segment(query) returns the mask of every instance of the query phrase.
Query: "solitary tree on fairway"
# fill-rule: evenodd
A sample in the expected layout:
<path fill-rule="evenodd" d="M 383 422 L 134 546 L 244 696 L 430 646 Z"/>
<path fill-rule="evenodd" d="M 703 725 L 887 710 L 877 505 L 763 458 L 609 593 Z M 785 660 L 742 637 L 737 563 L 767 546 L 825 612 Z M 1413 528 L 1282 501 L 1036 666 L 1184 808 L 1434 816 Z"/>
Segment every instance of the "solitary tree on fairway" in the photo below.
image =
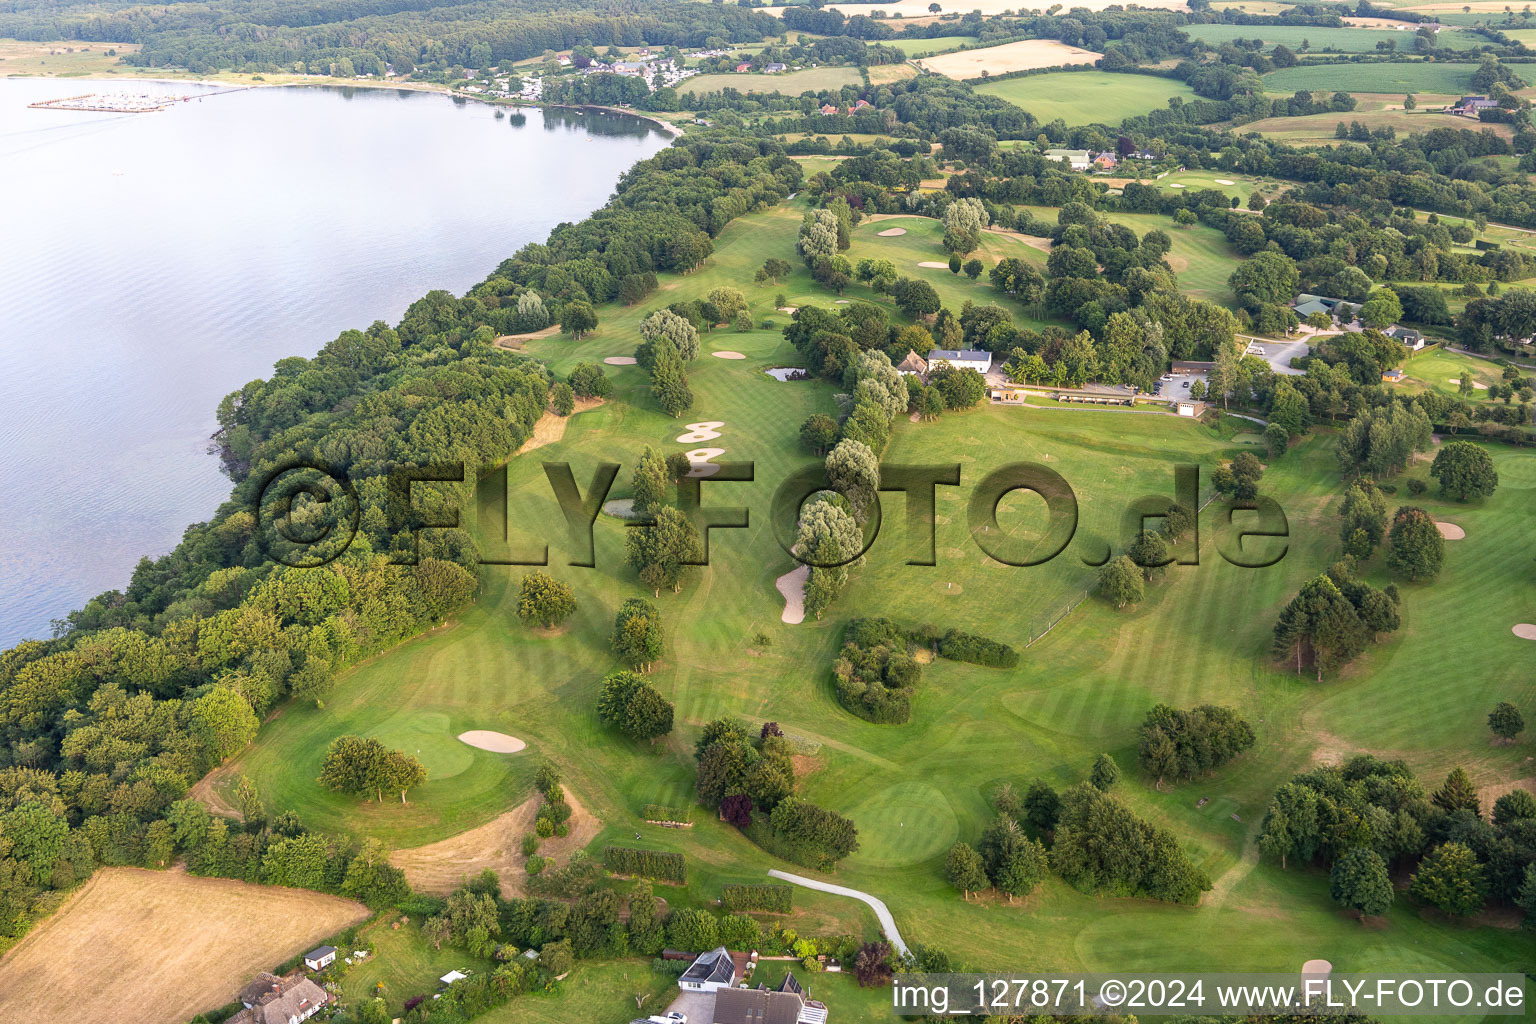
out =
<path fill-rule="evenodd" d="M 1512 743 L 1525 726 L 1522 714 L 1516 706 L 1508 702 L 1499 702 L 1488 716 L 1488 722 L 1490 729 L 1494 734 L 1507 742 Z"/>
<path fill-rule="evenodd" d="M 980 891 L 988 887 L 989 883 L 981 857 L 968 843 L 956 842 L 950 849 L 946 858 L 946 872 L 948 879 L 954 888 L 962 892 L 967 900 L 971 891 Z"/>
<path fill-rule="evenodd" d="M 1346 852 L 1334 865 L 1331 872 L 1331 896 L 1340 906 L 1357 911 L 1363 919 L 1368 916 L 1378 916 L 1389 910 L 1395 893 L 1385 863 L 1376 852 L 1367 847 L 1356 847 Z"/>
<path fill-rule="evenodd" d="M 634 738 L 652 740 L 670 732 L 673 726 L 674 712 L 673 705 L 665 699 L 639 675 L 626 670 L 620 670 L 612 673 L 604 679 L 600 693 L 597 708 L 600 719 Z"/>
<path fill-rule="evenodd" d="M 1483 448 L 1468 441 L 1450 441 L 1443 445 L 1437 453 L 1430 470 L 1430 476 L 1440 481 L 1442 493 L 1461 501 L 1492 496 L 1498 484 L 1498 475 L 1491 458 Z"/>
<path fill-rule="evenodd" d="M 697 531 L 682 512 L 666 505 L 657 511 L 652 524 L 628 528 L 626 535 L 626 547 L 629 564 L 636 568 L 642 580 L 659 596 L 661 588 L 668 587 L 675 592 L 681 589 L 682 582 L 692 563 L 697 563 L 702 555 Z"/>
<path fill-rule="evenodd" d="M 649 602 L 636 597 L 624 600 L 616 616 L 611 642 L 621 660 L 632 668 L 646 673 L 652 664 L 660 658 L 663 649 L 664 637 L 659 611 Z"/>
<path fill-rule="evenodd" d="M 555 628 L 577 609 L 572 588 L 541 571 L 533 571 L 523 577 L 518 607 L 519 615 L 525 623 L 536 622 L 546 628 Z"/>
<path fill-rule="evenodd" d="M 598 326 L 598 319 L 594 309 L 588 302 L 575 300 L 566 304 L 562 312 L 561 325 L 563 333 L 571 334 L 577 341 Z"/>
<path fill-rule="evenodd" d="M 1100 569 L 1099 578 L 1101 590 L 1105 597 L 1118 608 L 1122 609 L 1128 604 L 1140 602 L 1144 595 L 1144 581 L 1142 571 L 1127 555 L 1121 555 L 1107 563 Z"/>
<path fill-rule="evenodd" d="M 1090 781 L 1093 786 L 1102 792 L 1106 792 L 1113 787 L 1120 777 L 1120 769 L 1112 757 L 1106 753 L 1101 753 L 1094 762 L 1090 775 Z"/>
<path fill-rule="evenodd" d="M 1444 539 L 1428 512 L 1419 507 L 1403 506 L 1395 514 L 1389 536 L 1388 567 L 1413 581 L 1422 578 L 1433 578 L 1440 571 L 1444 554 Z"/>

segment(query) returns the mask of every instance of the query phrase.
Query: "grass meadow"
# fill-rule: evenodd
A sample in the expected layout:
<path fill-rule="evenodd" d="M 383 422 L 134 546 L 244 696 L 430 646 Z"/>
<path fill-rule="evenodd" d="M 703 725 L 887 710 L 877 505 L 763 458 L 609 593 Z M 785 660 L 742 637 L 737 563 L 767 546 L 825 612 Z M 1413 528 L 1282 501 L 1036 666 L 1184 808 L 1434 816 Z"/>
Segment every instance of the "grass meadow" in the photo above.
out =
<path fill-rule="evenodd" d="M 1184 28 L 1191 37 L 1217 46 L 1234 39 L 1262 39 L 1266 50 L 1282 44 L 1299 53 L 1304 40 L 1308 45 L 1307 53 L 1331 52 L 1350 53 L 1376 52 L 1378 42 L 1392 42 L 1396 48 L 1407 52 L 1413 49 L 1414 32 L 1356 27 L 1335 28 L 1300 25 L 1197 24 Z M 1444 30 L 1437 35 L 1437 46 L 1455 50 L 1474 49 L 1488 42 L 1480 36 L 1467 32 Z"/>
<path fill-rule="evenodd" d="M 1049 73 L 980 84 L 975 87 L 978 92 L 999 97 L 1028 111 L 1045 123 L 1060 118 L 1070 125 L 1094 123 L 1118 124 L 1125 118 L 1166 106 L 1169 97 L 1180 96 L 1187 100 L 1195 99 L 1194 91 L 1178 80 L 1149 76 L 1090 71 Z"/>
<path fill-rule="evenodd" d="M 882 41 L 882 44 L 900 50 L 910 58 L 922 57 L 957 49 L 961 47 L 976 44 L 977 40 L 975 36 L 952 35 L 927 38 L 901 38 Z"/>
<path fill-rule="evenodd" d="M 1471 88 L 1471 75 L 1478 69 L 1475 63 L 1430 62 L 1416 60 L 1390 63 L 1349 63 L 1301 65 L 1271 72 L 1262 77 L 1266 92 L 1277 95 L 1292 95 L 1298 90 L 1359 92 L 1364 93 L 1408 92 L 1438 94 L 1463 94 Z M 1327 115 L 1349 120 L 1350 112 L 1342 115 Z"/>
<path fill-rule="evenodd" d="M 872 725 L 840 709 L 828 672 L 848 616 L 876 614 L 976 631 L 1019 646 L 1081 594 L 1106 546 L 1126 540 L 1125 511 L 1138 495 L 1171 495 L 1174 465 L 1197 463 L 1204 476 L 1246 446 L 1233 429 L 1164 415 L 1037 407 L 983 407 L 920 424 L 898 417 L 887 463 L 960 463 L 961 486 L 938 488 L 934 567 L 910 566 L 903 497 L 883 495 L 885 530 L 826 619 L 786 626 L 773 580 L 792 567 L 768 516 L 776 487 L 794 470 L 815 463 L 795 442 L 805 416 L 836 411 L 830 382 L 776 382 L 761 371 L 797 361 L 779 332 L 708 333 L 690 372 L 696 405 L 678 421 L 657 410 L 638 367 L 610 367 L 614 398 L 571 419 L 562 440 L 509 461 L 507 519 L 487 485 L 477 525 L 488 557 L 512 558 L 549 545 L 549 571 L 575 588 L 579 610 L 553 634 L 522 627 L 515 614 L 519 567 L 487 567 L 478 603 L 447 626 L 358 667 L 341 681 L 322 710 L 289 706 L 236 763 L 275 805 L 294 807 L 310 825 L 351 828 L 401 846 L 432 842 L 484 822 L 525 800 L 535 758 L 555 758 L 575 795 L 603 824 L 592 850 L 617 842 L 685 853 L 690 885 L 658 887 L 671 906 L 709 906 L 726 882 L 759 882 L 779 862 L 706 813 L 686 833 L 643 824 L 643 805 L 692 803 L 692 745 L 703 723 L 723 714 L 779 723 L 797 744 L 802 793 L 853 818 L 862 842 L 835 878 L 886 900 L 907 940 L 939 944 L 968 966 L 1036 970 L 1187 969 L 1196 950 L 1209 970 L 1295 971 L 1306 958 L 1325 957 L 1340 971 L 1524 969 L 1532 951 L 1528 934 L 1450 923 L 1403 900 L 1369 929 L 1332 906 L 1324 873 L 1259 861 L 1257 831 L 1273 787 L 1318 760 L 1361 750 L 1405 759 L 1432 782 L 1461 762 L 1481 785 L 1527 777 L 1529 743 L 1491 745 L 1483 718 L 1497 699 L 1531 702 L 1530 646 L 1508 630 L 1532 617 L 1529 561 L 1509 554 L 1526 540 L 1536 460 L 1491 446 L 1503 483 L 1493 499 L 1463 507 L 1427 496 L 1418 502 L 1466 528 L 1436 583 L 1404 585 L 1403 629 L 1323 685 L 1269 660 L 1269 631 L 1282 604 L 1336 556 L 1339 483 L 1327 429 L 1271 464 L 1260 487 L 1286 510 L 1285 556 L 1267 569 L 1238 569 L 1217 553 L 1237 542 L 1215 503 L 1203 514 L 1200 537 L 1176 548 L 1201 564 L 1173 567 L 1142 604 L 1123 612 L 1090 598 L 1005 671 L 940 661 L 928 666 L 908 725 Z M 667 626 L 666 654 L 649 678 L 678 709 L 675 732 L 655 746 L 626 740 L 598 723 L 593 708 L 601 677 L 616 666 L 607 641 L 618 604 L 649 593 L 623 563 L 623 524 L 601 515 L 594 528 L 596 568 L 577 568 L 541 464 L 566 461 L 583 488 L 600 461 L 624 464 L 611 496 L 627 494 L 630 468 L 646 445 L 678 452 L 686 421 L 721 420 L 718 461 L 752 460 L 754 480 L 703 485 L 705 506 L 747 508 L 748 527 L 711 532 L 708 567 L 678 593 L 654 597 Z M 974 841 L 990 817 L 989 794 L 999 782 L 1076 784 L 1100 752 L 1110 752 L 1126 771 L 1116 793 L 1145 817 L 1172 829 L 1216 884 L 1198 908 L 1088 897 L 1052 878 L 1027 901 L 963 900 L 943 880 L 944 849 L 957 838 Z M 634 308 L 604 307 L 599 331 L 577 343 L 557 336 L 528 343 L 559 374 L 578 362 L 631 352 L 645 311 L 727 284 L 743 288 L 761 325 L 781 291 L 793 303 L 833 303 L 799 268 L 781 285 L 752 286 L 751 271 L 768 255 L 792 260 L 800 209 L 788 206 L 733 221 L 705 269 L 664 279 L 662 290 Z M 1081 503 L 1078 533 L 1058 558 L 1028 569 L 994 563 L 975 542 L 966 512 L 975 485 L 989 470 L 1014 461 L 1038 461 L 1063 475 Z M 1135 727 L 1156 702 L 1232 704 L 1257 730 L 1256 748 L 1211 778 L 1159 792 L 1135 767 Z M 410 807 L 329 796 L 313 781 L 329 738 L 351 730 L 413 741 L 447 773 L 412 792 Z M 657 982 L 643 962 L 584 965 L 559 993 L 513 1004 L 487 1019 L 502 1022 L 619 1020 Z M 932 281 L 948 304 L 991 298 L 990 287 L 912 263 L 939 259 L 936 223 L 894 217 L 857 227 L 849 257 L 879 254 Z M 797 889 L 795 928 L 875 934 L 874 917 L 857 902 Z M 890 1008 L 842 978 L 808 981 L 839 1021 L 885 1021 Z M 403 949 L 378 977 L 394 992 L 430 990 L 444 958 Z M 1030 549 L 1045 519 L 1039 501 L 1017 493 L 1001 502 L 998 522 L 1010 542 Z M 521 756 L 452 752 L 458 730 L 496 728 L 529 741 Z M 1195 252 L 1195 232 L 1170 231 L 1189 258 L 1188 280 L 1215 276 L 1227 257 Z M 987 236 L 994 252 L 1037 251 L 1011 236 Z M 721 361 L 708 353 L 730 349 L 747 358 Z"/>

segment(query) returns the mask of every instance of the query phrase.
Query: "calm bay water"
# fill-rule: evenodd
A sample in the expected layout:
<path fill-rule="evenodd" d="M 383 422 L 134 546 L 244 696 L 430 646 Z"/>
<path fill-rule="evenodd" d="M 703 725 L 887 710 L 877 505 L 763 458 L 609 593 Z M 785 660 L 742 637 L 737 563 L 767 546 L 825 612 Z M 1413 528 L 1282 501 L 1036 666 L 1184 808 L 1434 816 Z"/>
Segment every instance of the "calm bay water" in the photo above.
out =
<path fill-rule="evenodd" d="M 312 355 L 343 329 L 399 319 L 409 303 L 435 287 L 462 293 L 523 244 L 604 204 L 622 170 L 666 146 L 669 136 L 639 120 L 615 115 L 528 112 L 521 128 L 481 104 L 398 90 L 265 88 L 202 97 L 160 113 L 121 115 L 27 109 L 30 102 L 92 92 L 202 93 L 197 85 L 43 80 L 0 80 L 0 646 L 49 634 L 49 623 L 103 590 L 124 587 L 138 558 L 173 548 L 187 524 L 207 518 L 230 491 L 206 445 L 219 399 L 290 355 Z"/>

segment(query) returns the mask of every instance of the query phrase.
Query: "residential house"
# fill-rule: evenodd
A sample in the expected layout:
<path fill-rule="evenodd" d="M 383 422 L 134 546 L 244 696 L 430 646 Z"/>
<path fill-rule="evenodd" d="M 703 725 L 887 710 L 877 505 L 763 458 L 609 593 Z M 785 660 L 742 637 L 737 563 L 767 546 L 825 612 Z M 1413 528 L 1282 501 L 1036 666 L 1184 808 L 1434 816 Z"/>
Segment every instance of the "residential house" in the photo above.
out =
<path fill-rule="evenodd" d="M 1090 153 L 1086 150 L 1070 150 L 1059 148 L 1046 149 L 1044 156 L 1048 159 L 1069 164 L 1072 170 L 1086 171 L 1090 165 Z"/>
<path fill-rule="evenodd" d="M 1422 333 L 1415 330 L 1398 326 L 1393 326 L 1382 333 L 1402 343 L 1411 351 L 1421 351 L 1425 346 L 1426 340 Z"/>
<path fill-rule="evenodd" d="M 928 363 L 914 351 L 909 350 L 908 354 L 896 367 L 899 374 L 921 377 L 925 376 L 928 370 Z"/>
<path fill-rule="evenodd" d="M 300 1024 L 316 1014 L 329 1003 L 330 997 L 318 984 L 306 977 L 291 979 L 262 974 L 242 991 L 239 997 L 245 1008 L 228 1020 L 227 1024 Z"/>
<path fill-rule="evenodd" d="M 786 65 L 779 62 L 770 62 L 764 69 L 765 72 L 771 74 L 784 72 L 786 69 Z"/>
<path fill-rule="evenodd" d="M 679 986 L 683 991 L 706 992 L 716 992 L 729 989 L 736 979 L 736 970 L 730 953 L 722 946 L 698 956 L 679 978 Z"/>
<path fill-rule="evenodd" d="M 820 109 L 820 113 L 824 116 L 836 115 L 839 111 L 837 107 L 829 104 L 825 104 Z"/>
<path fill-rule="evenodd" d="M 858 99 L 854 105 L 850 110 L 850 112 L 856 112 L 860 110 L 866 109 L 871 107 L 871 105 L 866 99 Z"/>
<path fill-rule="evenodd" d="M 740 63 L 735 66 L 735 71 L 738 73 L 743 73 L 751 71 L 751 65 L 748 61 L 743 63 Z"/>
<path fill-rule="evenodd" d="M 753 989 L 731 988 L 719 991 L 716 995 L 712 1018 L 713 1024 L 824 1024 L 828 1019 L 827 1009 L 824 1004 L 811 999 L 793 975 L 789 973 L 778 988 L 770 990 L 763 986 Z"/>
<path fill-rule="evenodd" d="M 316 971 L 322 970 L 336 959 L 337 948 L 329 946 L 321 946 L 304 955 L 303 961 L 306 968 Z"/>
<path fill-rule="evenodd" d="M 572 58 L 567 55 L 559 55 L 556 59 L 559 66 L 564 67 L 569 67 L 572 63 Z"/>
<path fill-rule="evenodd" d="M 1118 158 L 1114 152 L 1105 151 L 1097 155 L 1093 160 L 1093 166 L 1098 169 L 1106 171 L 1115 169 L 1118 164 Z"/>
<path fill-rule="evenodd" d="M 931 369 L 938 363 L 943 363 L 962 369 L 973 369 L 980 373 L 985 374 L 991 369 L 992 353 L 982 350 L 952 350 L 934 349 L 927 355 L 927 363 Z"/>
<path fill-rule="evenodd" d="M 647 70 L 647 63 L 639 61 L 615 61 L 611 67 L 612 72 L 617 74 L 634 77 L 643 75 Z"/>

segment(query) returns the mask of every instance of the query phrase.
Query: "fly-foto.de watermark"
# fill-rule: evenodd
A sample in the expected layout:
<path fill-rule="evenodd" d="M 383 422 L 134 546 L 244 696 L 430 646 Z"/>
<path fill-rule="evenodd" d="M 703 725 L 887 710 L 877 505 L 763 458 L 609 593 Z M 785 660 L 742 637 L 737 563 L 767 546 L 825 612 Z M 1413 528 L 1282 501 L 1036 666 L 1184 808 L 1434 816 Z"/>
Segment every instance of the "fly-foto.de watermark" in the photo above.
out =
<path fill-rule="evenodd" d="M 458 504 L 427 484 L 480 487 L 482 541 L 509 548 L 499 556 L 480 556 L 480 565 L 549 566 L 551 545 L 545 538 L 512 550 L 510 524 L 524 522 L 522 496 L 512 493 L 505 465 L 476 481 L 461 462 L 393 465 L 385 472 L 380 496 L 377 476 L 369 478 L 366 494 L 340 468 L 306 460 L 271 469 L 257 481 L 250 511 L 255 518 L 257 542 L 269 558 L 292 567 L 319 567 L 341 556 L 363 530 L 407 542 L 386 545 L 392 562 L 415 564 L 423 531 L 458 529 L 463 525 Z M 940 487 L 968 488 L 967 529 L 978 549 L 1000 564 L 1023 568 L 1047 564 L 1072 548 L 1084 566 L 1101 566 L 1115 556 L 1111 544 L 1100 538 L 1078 538 L 1081 504 L 1069 481 L 1054 469 L 1038 462 L 1014 462 L 992 469 L 973 481 L 963 479 L 961 464 L 880 464 L 877 487 L 867 495 L 869 511 L 862 549 L 837 561 L 820 562 L 795 550 L 799 510 L 815 494 L 835 489 L 820 464 L 805 467 L 780 480 L 766 509 L 776 542 L 795 561 L 824 568 L 848 564 L 868 554 L 885 534 L 880 495 L 901 495 L 905 510 L 902 550 L 907 566 L 936 566 L 937 498 Z M 1266 496 L 1201 501 L 1200 466 L 1180 463 L 1172 467 L 1169 493 L 1144 495 L 1125 503 L 1121 521 L 1123 542 L 1129 544 L 1142 530 L 1157 530 L 1175 508 L 1183 510 L 1190 539 L 1160 564 L 1199 565 L 1201 516 L 1213 521 L 1219 557 L 1236 567 L 1263 568 L 1279 563 L 1289 549 L 1289 523 L 1280 504 Z M 596 464 L 584 488 L 567 462 L 543 462 L 544 476 L 565 524 L 565 565 L 596 567 L 595 525 L 623 466 L 613 461 Z M 699 555 L 686 564 L 710 565 L 710 537 L 713 531 L 750 528 L 753 508 L 731 504 L 731 486 L 757 482 L 754 462 L 713 462 L 719 471 L 707 477 L 684 477 L 676 482 L 677 505 L 700 536 Z M 1004 529 L 998 519 L 1004 501 L 1027 493 L 1043 501 L 1047 525 L 1042 533 Z M 623 520 L 624 528 L 644 528 L 651 521 L 640 516 Z"/>

